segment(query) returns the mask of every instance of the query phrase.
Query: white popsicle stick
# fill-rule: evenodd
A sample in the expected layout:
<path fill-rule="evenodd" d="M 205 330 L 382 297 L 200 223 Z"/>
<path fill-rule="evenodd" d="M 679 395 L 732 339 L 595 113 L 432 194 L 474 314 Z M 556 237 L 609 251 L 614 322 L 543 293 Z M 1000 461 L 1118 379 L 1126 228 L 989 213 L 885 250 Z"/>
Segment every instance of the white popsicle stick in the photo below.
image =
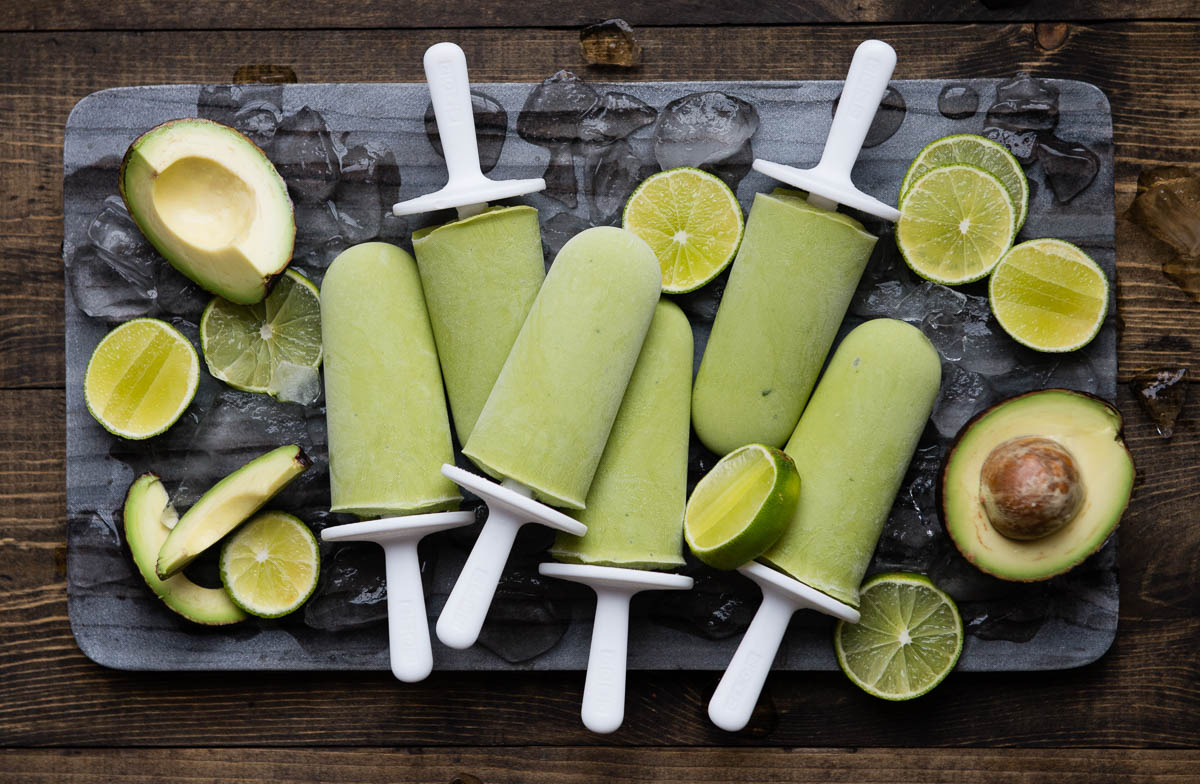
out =
<path fill-rule="evenodd" d="M 489 508 L 489 515 L 447 600 L 436 625 L 437 637 L 447 646 L 459 649 L 469 648 L 477 640 L 517 533 L 522 525 L 533 521 L 579 536 L 587 532 L 586 525 L 531 498 L 531 491 L 518 482 L 507 480 L 500 484 L 452 465 L 443 465 L 442 474 L 483 499 Z"/>
<path fill-rule="evenodd" d="M 417 682 L 428 676 L 432 669 L 432 654 L 417 547 L 420 539 L 429 534 L 470 524 L 474 521 L 474 512 L 462 511 L 418 515 L 365 521 L 326 528 L 321 533 L 323 540 L 331 542 L 346 541 L 360 541 L 375 542 L 383 547 L 386 573 L 390 663 L 395 678 L 405 682 Z"/>
<path fill-rule="evenodd" d="M 859 611 L 780 572 L 758 563 L 750 563 L 738 569 L 761 587 L 763 600 L 709 703 L 708 716 L 719 727 L 728 731 L 739 731 L 748 723 L 793 614 L 799 609 L 813 609 L 851 623 L 858 623 Z"/>
<path fill-rule="evenodd" d="M 773 178 L 808 192 L 808 202 L 823 209 L 834 210 L 842 204 L 893 222 L 899 219 L 900 213 L 894 208 L 858 190 L 851 180 L 850 175 L 896 64 L 896 54 L 891 46 L 880 40 L 867 40 L 860 44 L 854 54 L 820 162 L 813 169 L 801 169 L 760 159 L 754 161 L 753 168 Z"/>
<path fill-rule="evenodd" d="M 546 186 L 543 178 L 520 180 L 493 180 L 481 173 L 465 55 L 460 47 L 450 41 L 432 45 L 425 53 L 423 62 L 448 173 L 448 183 L 439 191 L 393 205 L 393 215 L 401 216 L 456 207 L 461 219 L 484 211 L 488 202 L 544 190 Z"/>
<path fill-rule="evenodd" d="M 595 591 L 597 598 L 581 712 L 583 723 L 590 730 L 597 733 L 610 733 L 619 728 L 624 718 L 625 689 L 630 599 L 634 594 L 646 590 L 690 590 L 693 586 L 693 578 L 680 575 L 604 566 L 554 563 L 541 563 L 538 570 L 541 574 L 588 585 Z"/>

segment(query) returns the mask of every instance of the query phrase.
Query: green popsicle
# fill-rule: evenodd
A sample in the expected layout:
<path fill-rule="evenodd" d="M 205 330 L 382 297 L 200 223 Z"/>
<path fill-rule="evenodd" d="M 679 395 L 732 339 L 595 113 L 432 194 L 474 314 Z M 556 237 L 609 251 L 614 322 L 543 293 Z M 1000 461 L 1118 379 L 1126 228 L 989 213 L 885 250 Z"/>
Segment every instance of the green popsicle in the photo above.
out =
<path fill-rule="evenodd" d="M 677 305 L 662 299 L 657 307 L 586 500 L 587 508 L 572 515 L 589 527 L 581 538 L 560 531 L 550 553 L 560 561 L 644 569 L 667 569 L 682 565 L 682 526 L 686 497 L 690 392 L 693 352 L 692 332 L 686 317 Z"/>
<path fill-rule="evenodd" d="M 448 417 L 437 356 L 414 259 L 400 248 L 382 242 L 356 245 L 340 254 L 331 264 L 321 287 L 322 333 L 332 501 L 331 511 L 353 513 L 363 517 L 415 514 L 456 508 L 461 498 L 457 486 L 439 473 L 442 463 L 454 463 Z"/>
<path fill-rule="evenodd" d="M 475 216 L 416 231 L 413 235 L 413 246 L 459 443 L 465 444 L 544 279 L 545 271 L 537 211 L 527 206 L 493 208 Z"/>
<path fill-rule="evenodd" d="M 596 227 L 581 232 L 563 246 L 552 266 L 464 448 L 464 453 L 491 475 L 514 480 L 532 489 L 539 501 L 581 510 L 658 300 L 661 286 L 661 271 L 651 247 L 631 233 L 614 227 Z"/>
<path fill-rule="evenodd" d="M 858 590 L 908 466 L 938 395 L 941 373 L 939 355 L 919 329 L 900 321 L 878 318 L 858 326 L 840 343 L 784 451 L 795 460 L 801 479 L 800 501 L 792 521 L 779 541 L 761 559 L 802 582 L 852 606 L 858 607 Z"/>
<path fill-rule="evenodd" d="M 791 434 L 805 406 L 877 239 L 849 216 L 811 206 L 798 192 L 778 189 L 771 194 L 757 194 L 746 224 L 744 239 L 736 257 L 696 379 L 693 395 L 693 423 L 701 442 L 720 455 L 752 442 L 781 447 Z"/>

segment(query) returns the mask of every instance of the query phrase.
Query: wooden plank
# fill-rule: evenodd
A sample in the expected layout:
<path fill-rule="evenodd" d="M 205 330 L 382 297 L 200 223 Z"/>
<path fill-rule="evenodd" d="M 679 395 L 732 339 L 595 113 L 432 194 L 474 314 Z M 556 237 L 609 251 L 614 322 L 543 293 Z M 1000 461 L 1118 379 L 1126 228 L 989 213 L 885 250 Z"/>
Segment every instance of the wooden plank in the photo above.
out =
<path fill-rule="evenodd" d="M 1163 444 L 1143 417 L 1130 417 L 1128 439 L 1141 472 L 1134 499 L 1121 530 L 1122 613 L 1115 647 L 1097 663 L 1075 671 L 951 676 L 944 685 L 914 704 L 883 704 L 854 689 L 840 673 L 776 673 L 771 676 L 758 714 L 747 731 L 731 736 L 709 724 L 704 708 L 719 676 L 714 673 L 658 672 L 630 674 L 625 727 L 612 737 L 592 736 L 578 721 L 583 676 L 577 673 L 434 673 L 425 683 L 402 685 L 386 674 L 212 673 L 178 675 L 118 672 L 97 667 L 80 653 L 68 627 L 62 553 L 64 532 L 62 391 L 50 390 L 0 391 L 0 604 L 0 746 L 430 745 L 622 745 L 923 746 L 932 745 L 1194 747 L 1200 735 L 1200 619 L 1193 608 L 1200 530 L 1194 523 L 1196 466 L 1200 464 L 1200 405 L 1191 404 L 1174 440 Z"/>
<path fill-rule="evenodd" d="M 0 256 L 0 388 L 60 387 L 63 382 L 61 132 L 73 103 L 94 90 L 128 84 L 228 81 L 241 64 L 272 63 L 290 66 L 305 81 L 422 81 L 421 54 L 429 44 L 450 36 L 463 42 L 476 80 L 536 80 L 564 66 L 594 79 L 773 79 L 842 78 L 850 50 L 863 37 L 884 36 L 894 43 L 900 55 L 899 78 L 1009 76 L 1019 70 L 1096 82 L 1106 91 L 1113 105 L 1120 213 L 1132 197 L 1138 171 L 1149 164 L 1200 162 L 1200 114 L 1195 111 L 1200 84 L 1199 24 L 1142 23 L 1067 27 L 1057 49 L 1039 49 L 1033 25 L 818 28 L 665 28 L 646 31 L 644 67 L 628 74 L 587 68 L 581 61 L 574 32 L 558 30 L 389 31 L 142 33 L 0 34 L 0 187 L 8 196 L 0 227 L 6 235 Z M 1161 274 L 1158 249 L 1136 228 L 1119 239 L 1119 307 L 1126 325 L 1120 362 L 1123 375 L 1163 362 L 1195 363 L 1200 349 L 1200 309 Z"/>
<path fill-rule="evenodd" d="M 279 27 L 316 29 L 383 28 L 458 28 L 577 27 L 615 16 L 638 26 L 948 22 L 1144 20 L 1166 20 L 1197 17 L 1198 7 L 1189 0 L 1141 0 L 1135 4 L 1117 0 L 1061 0 L 1051 3 L 1011 0 L 946 0 L 934 3 L 923 0 L 861 0 L 853 4 L 839 0 L 752 0 L 736 3 L 698 3 L 687 0 L 662 0 L 655 2 L 584 0 L 564 4 L 555 0 L 527 0 L 518 4 L 501 0 L 479 0 L 459 4 L 428 0 L 361 0 L 352 4 L 323 0 L 304 3 L 302 14 L 290 0 L 259 0 L 251 4 L 232 0 L 193 0 L 187 3 L 160 3 L 149 0 L 64 0 L 35 0 L 29 3 L 9 3 L 0 15 L 0 29 L 12 31 L 194 29 L 254 29 Z"/>
<path fill-rule="evenodd" d="M 756 784 L 767 781 L 785 781 L 797 784 L 972 784 L 995 781 L 1002 772 L 1006 781 L 1096 784 L 1118 781 L 1141 784 L 1193 781 L 1200 757 L 1197 751 L 961 750 L 929 749 L 729 749 L 657 748 L 530 748 L 385 750 L 358 748 L 332 750 L 222 749 L 171 749 L 145 750 L 109 749 L 15 750 L 0 752 L 0 767 L 15 782 L 67 784 L 101 780 L 115 784 L 158 784 L 163 781 L 273 784 L 282 780 L 298 784 L 336 781 L 344 783 L 449 782 L 453 784 L 582 784 L 599 781 L 616 784 L 652 781 L 703 784 Z"/>

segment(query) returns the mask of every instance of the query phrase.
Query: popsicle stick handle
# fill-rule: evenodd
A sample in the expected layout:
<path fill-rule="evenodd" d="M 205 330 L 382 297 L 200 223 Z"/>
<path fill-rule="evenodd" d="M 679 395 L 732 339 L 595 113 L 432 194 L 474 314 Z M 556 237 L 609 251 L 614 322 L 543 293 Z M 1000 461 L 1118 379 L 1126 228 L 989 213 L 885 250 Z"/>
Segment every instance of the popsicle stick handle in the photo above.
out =
<path fill-rule="evenodd" d="M 437 637 L 451 648 L 464 649 L 474 644 L 480 632 L 517 533 L 525 521 L 504 506 L 492 505 L 488 517 L 449 596 L 436 625 Z"/>
<path fill-rule="evenodd" d="M 389 542 L 384 545 L 387 592 L 390 659 L 392 671 L 396 678 L 405 682 L 419 682 L 431 673 L 433 661 L 417 547 L 418 540 L 414 539 Z"/>
<path fill-rule="evenodd" d="M 624 715 L 629 609 L 632 591 L 618 590 L 593 585 L 597 592 L 597 602 L 581 711 L 582 722 L 590 730 L 597 733 L 611 733 L 620 727 Z"/>
<path fill-rule="evenodd" d="M 424 54 L 424 67 L 450 181 L 482 179 L 465 54 L 459 46 L 449 41 L 432 45 Z"/>
<path fill-rule="evenodd" d="M 847 183 L 868 131 L 891 78 L 896 62 L 896 53 L 891 46 L 881 40 L 866 40 L 857 47 L 847 75 L 818 169 L 827 177 L 844 176 Z"/>
<path fill-rule="evenodd" d="M 793 602 L 763 585 L 763 600 L 709 703 L 708 716 L 718 727 L 732 732 L 743 729 L 750 719 L 791 618 L 797 607 Z"/>

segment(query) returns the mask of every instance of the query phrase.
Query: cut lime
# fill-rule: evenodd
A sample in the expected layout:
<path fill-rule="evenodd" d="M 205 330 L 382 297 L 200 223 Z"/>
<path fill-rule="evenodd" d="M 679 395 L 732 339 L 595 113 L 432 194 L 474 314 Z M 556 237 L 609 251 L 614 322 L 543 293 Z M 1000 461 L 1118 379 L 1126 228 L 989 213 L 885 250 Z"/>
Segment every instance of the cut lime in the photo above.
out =
<path fill-rule="evenodd" d="M 1009 335 L 1025 346 L 1044 352 L 1064 352 L 1076 350 L 1088 344 L 1098 333 L 1108 312 L 1109 284 L 1104 271 L 1080 248 L 1063 240 L 1045 238 L 1028 241 L 1015 246 L 1000 260 L 989 283 L 989 302 L 998 322 Z"/>
<path fill-rule="evenodd" d="M 912 699 L 930 691 L 954 668 L 962 649 L 964 633 L 961 617 L 953 599 L 922 575 L 905 573 L 886 573 L 870 578 L 860 589 L 860 621 L 854 625 L 839 620 L 834 633 L 835 651 L 840 667 L 854 683 L 871 695 L 893 701 Z"/>
<path fill-rule="evenodd" d="M 898 246 L 910 268 L 926 279 L 947 285 L 957 285 L 981 279 L 990 272 L 1011 244 L 1014 234 L 1016 209 L 1013 200 L 1000 180 L 980 168 L 963 163 L 932 169 L 914 182 L 905 197 L 895 234 Z"/>
<path fill-rule="evenodd" d="M 203 313 L 200 326 L 202 352 L 210 374 L 231 386 L 245 391 L 277 394 L 280 374 L 276 372 L 280 365 L 316 369 L 321 363 L 322 353 L 319 293 L 317 287 L 295 270 L 288 269 L 264 301 L 250 305 L 239 305 L 218 297 L 212 300 Z"/>
<path fill-rule="evenodd" d="M 722 458 L 696 486 L 685 510 L 684 535 L 689 548 L 700 560 L 717 569 L 734 569 L 751 561 L 771 547 L 780 537 L 795 513 L 800 491 L 800 478 L 792 459 L 781 450 L 758 444 L 752 444 L 735 450 Z"/>
<path fill-rule="evenodd" d="M 956 164 L 969 164 L 980 168 L 996 177 L 1006 188 L 1016 207 L 1014 234 L 1023 225 L 1028 211 L 1029 188 L 1027 178 L 1020 164 L 1006 147 L 986 137 L 974 134 L 957 134 L 938 139 L 926 145 L 909 166 L 900 188 L 901 210 L 908 191 L 913 183 L 923 175 L 937 167 Z"/>
<path fill-rule="evenodd" d="M 224 544 L 220 557 L 221 580 L 234 603 L 251 615 L 271 618 L 286 615 L 301 607 L 315 589 L 318 580 L 320 561 L 318 545 L 312 531 L 299 519 L 283 512 L 268 511 L 260 513 L 235 532 Z"/>
<path fill-rule="evenodd" d="M 85 372 L 84 395 L 86 404 L 93 417 L 107 430 L 124 438 L 138 440 L 160 434 L 176 422 L 191 402 L 198 386 L 199 361 L 191 342 L 171 325 L 157 319 L 141 318 L 124 323 L 106 335 L 93 352 Z"/>
<path fill-rule="evenodd" d="M 733 259 L 741 242 L 744 229 L 744 219 L 735 194 L 720 178 L 696 168 L 680 167 L 657 173 L 643 181 L 628 199 L 623 214 L 623 227 L 645 240 L 655 252 L 661 266 L 664 293 L 683 293 L 699 288 L 717 276 Z"/>

